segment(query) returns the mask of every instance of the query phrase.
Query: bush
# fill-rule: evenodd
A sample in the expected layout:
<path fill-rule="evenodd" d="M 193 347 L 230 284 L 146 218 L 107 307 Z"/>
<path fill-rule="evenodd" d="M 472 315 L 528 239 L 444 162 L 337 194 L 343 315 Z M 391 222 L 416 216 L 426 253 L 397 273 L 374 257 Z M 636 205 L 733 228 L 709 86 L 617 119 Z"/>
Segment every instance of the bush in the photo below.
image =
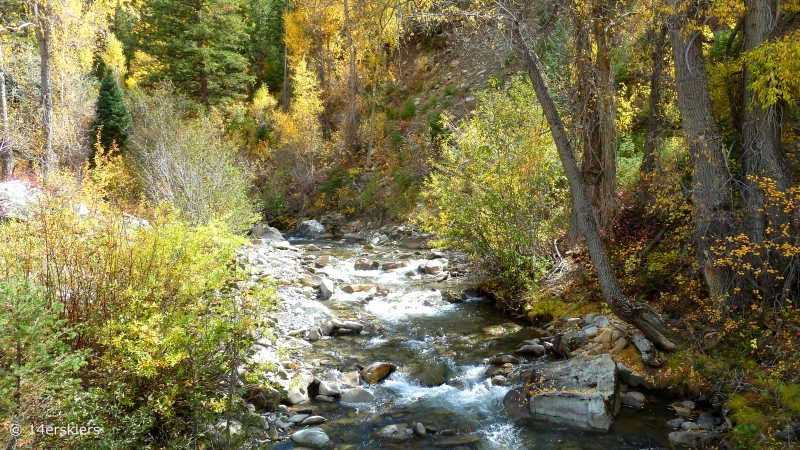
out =
<path fill-rule="evenodd" d="M 270 288 L 257 285 L 240 291 L 246 276 L 234 263 L 237 249 L 245 240 L 231 233 L 228 226 L 213 220 L 205 225 L 193 225 L 173 212 L 156 213 L 150 225 L 113 210 L 81 217 L 66 200 L 57 198 L 44 201 L 28 222 L 8 222 L 0 225 L 0 282 L 13 282 L 17 273 L 26 281 L 44 286 L 52 296 L 39 328 L 31 331 L 41 343 L 64 341 L 66 330 L 75 330 L 66 338 L 74 353 L 89 352 L 88 364 L 79 371 L 82 382 L 70 395 L 69 404 L 47 410 L 35 417 L 43 423 L 62 423 L 67 418 L 79 417 L 74 421 L 103 427 L 103 435 L 61 440 L 57 446 L 76 448 L 119 448 L 186 447 L 191 440 L 202 439 L 202 426 L 228 407 L 228 390 L 224 384 L 230 372 L 248 360 L 253 341 L 263 334 L 263 319 L 275 302 Z M 45 353 L 33 359 L 49 364 Z M 37 299 L 28 302 L 41 310 Z M 59 375 L 69 379 L 69 370 Z M 37 395 L 51 395 L 46 390 Z"/>
<path fill-rule="evenodd" d="M 245 230 L 254 217 L 254 206 L 249 197 L 251 185 L 237 158 L 237 147 L 220 133 L 221 127 L 213 117 L 203 116 L 196 118 L 187 117 L 188 104 L 160 90 L 151 96 L 140 95 L 133 103 L 131 110 L 135 132 L 131 138 L 130 148 L 135 158 L 143 190 L 155 203 L 168 202 L 180 211 L 182 216 L 194 224 L 207 224 L 218 218 L 224 221 L 234 230 Z"/>
<path fill-rule="evenodd" d="M 422 190 L 433 212 L 421 217 L 427 228 L 441 236 L 443 244 L 462 249 L 479 260 L 490 273 L 497 275 L 509 286 L 517 288 L 524 287 L 546 271 L 552 242 L 561 232 L 565 222 L 568 190 L 558 157 L 540 109 L 536 105 L 533 90 L 522 78 L 516 77 L 506 91 L 492 90 L 478 94 L 479 104 L 474 117 L 462 126 L 456 138 L 456 145 L 444 150 L 441 163 L 430 176 Z"/>

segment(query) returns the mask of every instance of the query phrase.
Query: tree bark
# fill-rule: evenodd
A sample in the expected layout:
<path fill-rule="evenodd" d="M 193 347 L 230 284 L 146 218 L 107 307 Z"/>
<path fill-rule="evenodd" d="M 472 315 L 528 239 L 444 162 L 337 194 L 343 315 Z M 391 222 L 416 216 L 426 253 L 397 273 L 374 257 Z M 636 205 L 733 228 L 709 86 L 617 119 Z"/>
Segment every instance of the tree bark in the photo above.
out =
<path fill-rule="evenodd" d="M 596 203 L 601 231 L 613 232 L 613 223 L 617 215 L 616 184 L 616 159 L 617 143 L 616 120 L 616 105 L 614 81 L 611 65 L 608 32 L 608 25 L 609 21 L 601 3 L 596 9 L 596 18 L 593 22 L 593 33 L 597 51 L 596 63 L 597 69 L 597 95 L 599 119 L 600 141 L 600 163 L 601 175 Z"/>
<path fill-rule="evenodd" d="M 31 6 L 36 25 L 34 32 L 40 52 L 40 75 L 42 106 L 41 126 L 44 140 L 44 158 L 42 166 L 42 173 L 45 183 L 50 172 L 54 168 L 56 161 L 52 139 L 52 122 L 53 108 L 50 73 L 51 53 L 53 33 L 53 24 L 54 4 L 53 0 L 49 0 L 44 8 L 38 1 L 33 1 Z"/>
<path fill-rule="evenodd" d="M 695 236 L 694 242 L 700 267 L 711 296 L 718 310 L 722 311 L 729 295 L 733 291 L 735 280 L 733 271 L 714 264 L 715 257 L 712 246 L 723 242 L 732 232 L 729 214 L 731 206 L 731 197 L 725 150 L 712 107 L 706 69 L 706 61 L 699 32 L 683 33 L 689 19 L 677 15 L 672 17 L 669 32 L 675 67 L 675 80 L 678 97 L 678 107 L 682 118 L 683 130 L 687 143 L 693 171 L 692 182 L 692 202 Z"/>
<path fill-rule="evenodd" d="M 638 329 L 658 346 L 666 350 L 676 350 L 684 340 L 680 327 L 672 321 L 660 315 L 649 305 L 633 301 L 624 294 L 618 283 L 604 246 L 594 217 L 584 181 L 573 153 L 569 139 L 554 102 L 551 97 L 538 65 L 538 57 L 531 52 L 520 31 L 520 22 L 515 22 L 511 28 L 511 36 L 514 47 L 524 64 L 544 114 L 549 124 L 556 147 L 572 192 L 574 209 L 577 213 L 580 230 L 585 237 L 591 258 L 599 280 L 604 300 L 615 314 Z"/>
<path fill-rule="evenodd" d="M 652 194 L 649 189 L 652 176 L 655 170 L 656 155 L 660 147 L 659 133 L 661 126 L 660 95 L 661 77 L 663 69 L 664 49 L 666 44 L 667 28 L 662 26 L 657 37 L 653 53 L 653 64 L 650 84 L 648 120 L 646 126 L 646 134 L 642 162 L 640 168 L 639 193 L 639 204 L 649 204 L 653 199 Z"/>
<path fill-rule="evenodd" d="M 348 109 L 345 124 L 344 143 L 346 149 L 356 149 L 360 147 L 358 130 L 359 126 L 358 104 L 358 88 L 356 58 L 356 50 L 352 36 L 352 24 L 350 19 L 349 0 L 344 0 L 344 17 L 348 48 L 350 53 L 349 68 L 348 91 Z"/>
<path fill-rule="evenodd" d="M 373 163 L 372 158 L 374 151 L 375 120 L 375 114 L 377 99 L 377 84 L 380 67 L 380 61 L 382 58 L 382 50 L 381 52 L 381 56 L 376 66 L 373 81 L 371 99 L 370 124 L 370 131 L 368 144 L 366 158 L 366 167 L 372 167 Z"/>
<path fill-rule="evenodd" d="M 2 125 L 0 139 L 0 181 L 4 181 L 12 176 L 15 164 L 15 160 L 12 147 L 9 136 L 9 126 L 8 111 L 6 95 L 6 83 L 5 76 L 4 57 L 2 45 L 2 41 L 0 39 L 0 113 L 2 120 Z"/>
<path fill-rule="evenodd" d="M 780 225 L 788 223 L 789 217 L 782 208 L 768 205 L 765 193 L 756 178 L 773 180 L 778 192 L 787 192 L 793 185 L 791 170 L 781 144 L 781 112 L 778 104 L 764 105 L 749 87 L 753 81 L 752 73 L 745 64 L 743 75 L 742 165 L 745 176 L 741 193 L 744 210 L 744 230 L 751 242 L 758 244 L 768 241 L 780 244 L 789 240 L 789 236 L 782 236 Z M 779 0 L 745 0 L 744 37 L 743 52 L 751 51 L 767 40 L 778 22 Z M 755 276 L 767 297 L 774 297 L 780 294 L 782 283 L 776 282 L 775 277 L 767 272 L 768 266 L 783 273 L 789 261 L 778 251 L 769 252 L 763 248 L 757 262 Z"/>

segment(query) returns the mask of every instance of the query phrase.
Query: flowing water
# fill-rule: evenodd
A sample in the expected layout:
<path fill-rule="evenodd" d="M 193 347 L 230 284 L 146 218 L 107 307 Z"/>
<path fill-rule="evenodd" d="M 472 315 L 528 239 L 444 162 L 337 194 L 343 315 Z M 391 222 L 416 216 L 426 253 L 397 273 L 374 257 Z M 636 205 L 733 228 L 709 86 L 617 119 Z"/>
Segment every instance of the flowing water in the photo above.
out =
<path fill-rule="evenodd" d="M 366 284 L 387 286 L 391 293 L 385 297 L 368 297 L 367 293 L 346 294 L 338 290 L 325 304 L 339 318 L 375 324 L 383 329 L 366 334 L 326 337 L 304 352 L 304 360 L 320 367 L 321 378 L 335 382 L 358 365 L 366 366 L 379 360 L 397 364 L 398 370 L 387 379 L 367 388 L 376 396 L 373 404 L 314 403 L 315 412 L 319 409 L 329 420 L 323 427 L 337 449 L 413 448 L 542 449 L 621 449 L 670 448 L 664 423 L 673 417 L 666 400 L 653 398 L 639 412 L 623 406 L 609 433 L 583 431 L 526 418 L 509 418 L 503 411 L 502 398 L 513 385 L 494 387 L 486 373 L 488 357 L 512 352 L 526 340 L 537 337 L 534 329 L 496 310 L 491 302 L 475 297 L 458 304 L 450 304 L 442 299 L 441 290 L 460 290 L 471 286 L 467 283 L 425 284 L 420 274 L 408 275 L 424 260 L 424 254 L 387 248 L 364 251 L 361 246 L 342 242 L 331 243 L 316 241 L 316 245 L 331 245 L 318 254 L 332 256 L 331 266 L 323 270 L 341 284 Z M 413 438 L 407 442 L 395 443 L 377 439 L 375 433 L 386 425 L 418 422 L 433 426 L 439 431 L 455 430 L 458 435 L 478 437 L 479 442 L 464 445 L 438 438 Z M 359 256 L 385 261 L 411 259 L 409 266 L 392 272 L 354 270 L 354 260 Z M 531 367 L 548 361 L 525 360 Z M 292 241 L 298 246 L 309 241 Z M 292 448 L 291 442 L 278 448 Z"/>

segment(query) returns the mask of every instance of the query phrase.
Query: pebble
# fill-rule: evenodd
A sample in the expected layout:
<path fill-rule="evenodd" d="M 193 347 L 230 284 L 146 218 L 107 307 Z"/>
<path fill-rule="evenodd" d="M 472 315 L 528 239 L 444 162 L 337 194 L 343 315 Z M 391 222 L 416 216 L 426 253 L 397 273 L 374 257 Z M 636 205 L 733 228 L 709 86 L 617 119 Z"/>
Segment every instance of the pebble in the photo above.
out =
<path fill-rule="evenodd" d="M 626 348 L 628 344 L 628 340 L 624 337 L 617 340 L 612 351 L 614 353 L 618 353 L 625 349 Z"/>
<path fill-rule="evenodd" d="M 589 339 L 593 338 L 597 336 L 599 332 L 599 330 L 597 326 L 589 326 L 585 328 L 584 327 L 583 331 L 587 336 Z"/>
<path fill-rule="evenodd" d="M 690 421 L 686 421 L 681 424 L 681 430 L 686 431 L 691 431 L 698 430 L 700 427 L 696 424 Z"/>

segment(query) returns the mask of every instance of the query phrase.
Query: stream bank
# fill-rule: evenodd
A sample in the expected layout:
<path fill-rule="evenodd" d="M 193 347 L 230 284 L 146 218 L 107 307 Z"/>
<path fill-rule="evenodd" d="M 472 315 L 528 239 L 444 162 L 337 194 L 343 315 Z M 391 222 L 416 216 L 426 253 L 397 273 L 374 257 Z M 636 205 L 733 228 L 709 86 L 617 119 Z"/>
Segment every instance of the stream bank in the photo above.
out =
<path fill-rule="evenodd" d="M 677 403 L 641 387 L 647 379 L 618 364 L 611 363 L 610 411 L 613 421 L 606 432 L 591 431 L 605 426 L 583 426 L 569 419 L 555 424 L 541 419 L 562 407 L 530 400 L 546 393 L 540 376 L 561 359 L 557 351 L 567 347 L 573 362 L 608 354 L 631 338 L 631 331 L 617 319 L 594 314 L 584 317 L 564 318 L 545 331 L 506 316 L 470 289 L 478 281 L 462 268 L 452 265 L 452 255 L 419 248 L 400 248 L 392 234 L 406 240 L 408 231 L 395 229 L 364 242 L 362 237 L 283 240 L 273 233 L 271 239 L 261 239 L 241 252 L 255 279 L 274 277 L 281 301 L 275 342 L 262 342 L 255 359 L 281 360 L 282 368 L 268 375 L 286 390 L 276 411 L 260 412 L 266 435 L 249 440 L 256 445 L 271 443 L 287 449 L 299 445 L 347 449 L 390 448 L 456 448 L 504 449 L 511 448 L 668 448 L 673 444 L 690 444 L 695 438 L 710 436 L 704 428 L 723 426 L 719 418 L 702 412 L 695 402 Z M 582 408 L 587 402 L 579 401 L 567 409 Z M 586 385 L 588 396 L 596 386 Z"/>

